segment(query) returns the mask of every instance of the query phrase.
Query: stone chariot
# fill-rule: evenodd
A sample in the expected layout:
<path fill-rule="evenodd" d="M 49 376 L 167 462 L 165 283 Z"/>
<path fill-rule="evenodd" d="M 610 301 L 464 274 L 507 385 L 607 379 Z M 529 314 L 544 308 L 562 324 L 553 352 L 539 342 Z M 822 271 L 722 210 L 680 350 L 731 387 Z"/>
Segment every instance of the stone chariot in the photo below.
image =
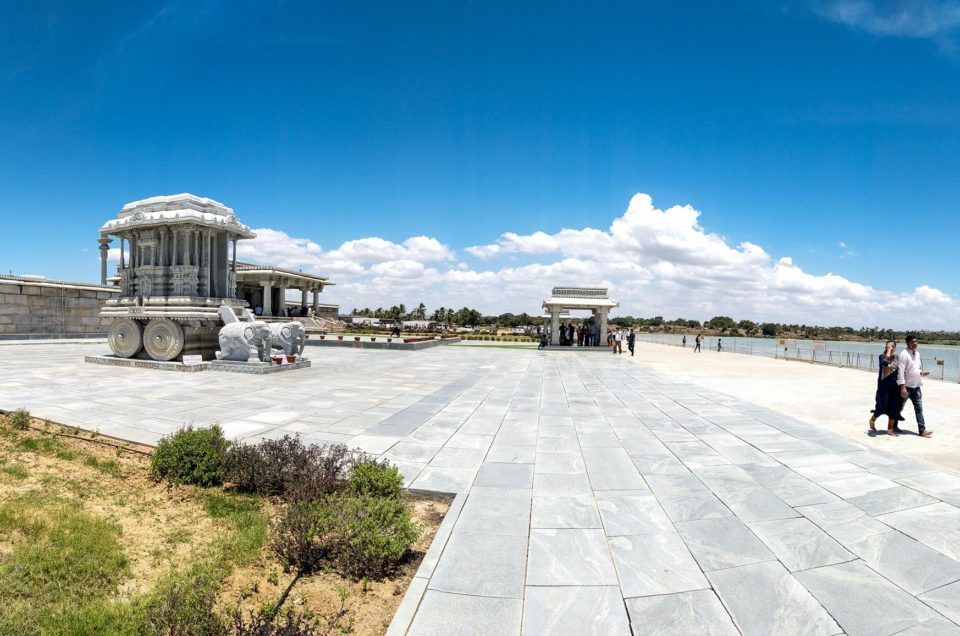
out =
<path fill-rule="evenodd" d="M 255 238 L 255 234 L 238 220 L 233 210 L 214 200 L 187 194 L 155 197 L 129 203 L 100 229 L 102 247 L 110 242 L 109 236 L 118 237 L 120 245 L 119 283 L 121 291 L 119 298 L 107 300 L 100 316 L 111 320 L 107 339 L 113 354 L 121 358 L 142 357 L 164 362 L 181 359 L 183 355 L 200 355 L 203 360 L 213 360 L 219 345 L 218 336 L 222 323 L 219 313 L 221 306 L 238 313 L 249 304 L 236 296 L 236 246 L 238 240 Z"/>

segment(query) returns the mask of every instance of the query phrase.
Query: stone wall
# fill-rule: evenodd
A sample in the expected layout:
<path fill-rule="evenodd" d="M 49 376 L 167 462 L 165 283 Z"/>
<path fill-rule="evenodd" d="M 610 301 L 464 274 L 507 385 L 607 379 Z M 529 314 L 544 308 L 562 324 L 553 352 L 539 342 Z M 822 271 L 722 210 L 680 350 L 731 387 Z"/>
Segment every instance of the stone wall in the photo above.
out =
<path fill-rule="evenodd" d="M 10 276 L 0 276 L 0 339 L 60 337 L 94 337 L 106 334 L 109 324 L 98 316 L 105 299 L 119 296 L 119 288 Z"/>

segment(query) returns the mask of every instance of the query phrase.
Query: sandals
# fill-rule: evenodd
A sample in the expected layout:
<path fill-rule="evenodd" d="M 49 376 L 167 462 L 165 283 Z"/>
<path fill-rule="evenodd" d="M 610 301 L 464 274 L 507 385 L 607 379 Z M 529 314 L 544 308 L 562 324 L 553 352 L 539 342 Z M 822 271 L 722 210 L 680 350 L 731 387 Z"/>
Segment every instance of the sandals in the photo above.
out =
<path fill-rule="evenodd" d="M 870 430 L 876 432 L 875 424 L 876 420 L 876 417 L 871 417 L 868 422 Z"/>

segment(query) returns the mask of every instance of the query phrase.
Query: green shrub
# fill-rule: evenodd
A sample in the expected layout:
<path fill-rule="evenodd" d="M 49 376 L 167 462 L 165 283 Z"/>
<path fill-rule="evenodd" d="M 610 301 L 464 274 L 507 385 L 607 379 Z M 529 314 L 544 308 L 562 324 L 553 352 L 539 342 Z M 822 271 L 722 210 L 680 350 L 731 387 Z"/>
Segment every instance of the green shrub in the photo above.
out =
<path fill-rule="evenodd" d="M 264 612 L 250 612 L 246 619 L 240 611 L 235 614 L 232 627 L 234 636 L 319 636 L 329 634 L 334 630 L 322 630 L 315 619 L 303 613 L 289 611 L 291 612 L 282 612 L 275 618 Z M 349 633 L 347 630 L 340 633 Z"/>
<path fill-rule="evenodd" d="M 412 519 L 404 501 L 392 498 L 367 496 L 338 496 L 329 499 L 331 531 L 331 548 L 334 562 L 339 570 L 350 576 L 378 578 L 389 572 L 402 558 L 419 537 L 422 530 Z"/>
<path fill-rule="evenodd" d="M 225 621 L 214 611 L 218 587 L 213 580 L 196 581 L 185 577 L 167 582 L 152 594 L 145 606 L 144 632 L 151 635 L 174 636 L 226 636 L 228 630 Z"/>
<path fill-rule="evenodd" d="M 221 429 L 217 424 L 209 427 L 195 429 L 190 425 L 171 435 L 161 439 L 151 457 L 151 470 L 154 476 L 176 483 L 197 485 L 206 487 L 223 484 L 225 473 L 225 456 L 230 444 L 224 437 Z"/>
<path fill-rule="evenodd" d="M 12 427 L 18 430 L 26 430 L 29 428 L 30 420 L 30 414 L 28 410 L 21 408 L 12 413 L 9 420 Z"/>
<path fill-rule="evenodd" d="M 352 452 L 345 446 L 338 444 L 320 446 L 316 445 L 305 446 L 298 437 L 285 436 L 276 440 L 264 440 L 255 446 L 233 445 L 226 454 L 226 478 L 237 491 L 268 496 L 279 496 L 292 501 L 315 501 L 341 488 L 354 461 Z"/>
<path fill-rule="evenodd" d="M 355 465 L 347 481 L 347 489 L 355 495 L 393 498 L 401 500 L 403 489 L 403 478 L 396 467 L 388 464 L 370 460 L 362 460 Z"/>
<path fill-rule="evenodd" d="M 289 504 L 274 524 L 274 535 L 270 548 L 288 570 L 299 574 L 310 574 L 320 567 L 329 550 L 330 531 L 332 514 L 331 509 L 325 502 L 296 502 Z"/>

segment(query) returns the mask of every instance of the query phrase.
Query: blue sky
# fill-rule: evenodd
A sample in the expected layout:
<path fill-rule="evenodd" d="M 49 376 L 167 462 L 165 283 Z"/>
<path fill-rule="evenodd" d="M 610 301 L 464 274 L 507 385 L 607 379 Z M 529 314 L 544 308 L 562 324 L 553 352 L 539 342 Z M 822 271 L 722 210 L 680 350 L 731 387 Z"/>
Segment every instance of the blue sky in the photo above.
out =
<path fill-rule="evenodd" d="M 835 0 L 812 2 L 569 3 L 559 2 L 207 2 L 39 2 L 3 2 L 0 26 L 0 212 L 5 222 L 1 270 L 82 281 L 97 279 L 96 229 L 130 200 L 187 191 L 222 201 L 270 239 L 248 246 L 246 257 L 317 271 L 341 282 L 328 299 L 345 305 L 468 304 L 489 311 L 535 311 L 552 284 L 608 284 L 628 314 L 705 317 L 717 312 L 745 318 L 868 324 L 951 325 L 960 285 L 955 274 L 960 201 L 960 2 Z M 652 206 L 617 237 L 610 231 L 638 192 L 652 196 Z M 892 316 L 884 303 L 900 303 L 925 285 L 932 299 L 909 309 L 923 318 Z M 581 246 L 586 227 L 608 233 L 613 242 Z M 783 257 L 806 277 L 800 285 L 783 283 Z M 502 234 L 558 236 L 552 243 L 505 241 Z M 675 206 L 693 206 L 699 217 L 667 212 Z M 758 246 L 766 257 L 743 255 L 742 243 Z M 718 274 L 733 258 L 739 269 Z"/>

